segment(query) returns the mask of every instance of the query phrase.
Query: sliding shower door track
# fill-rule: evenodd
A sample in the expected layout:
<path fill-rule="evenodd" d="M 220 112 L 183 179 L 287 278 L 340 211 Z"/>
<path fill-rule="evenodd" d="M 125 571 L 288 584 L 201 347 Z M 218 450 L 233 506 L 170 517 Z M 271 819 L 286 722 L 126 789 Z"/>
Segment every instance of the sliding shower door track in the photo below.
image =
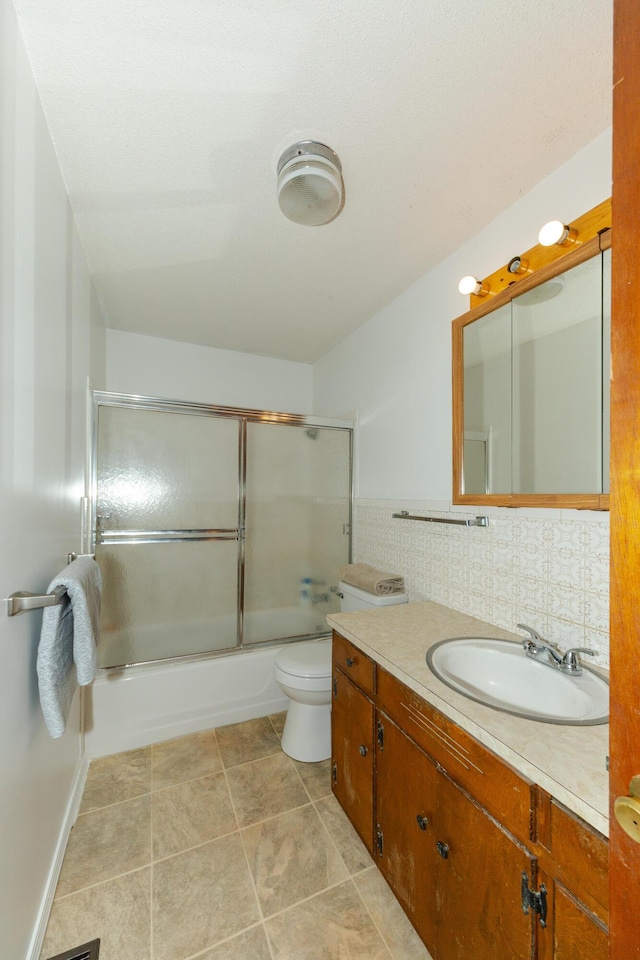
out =
<path fill-rule="evenodd" d="M 195 654 L 180 655 L 130 663 L 114 664 L 107 667 L 101 667 L 100 671 L 106 674 L 115 670 L 121 670 L 133 671 L 140 667 L 146 669 L 169 664 L 174 665 L 178 663 L 184 664 L 218 658 L 253 653 L 259 650 L 277 646 L 281 646 L 296 642 L 327 639 L 331 637 L 331 632 L 317 633 L 262 641 Z"/>

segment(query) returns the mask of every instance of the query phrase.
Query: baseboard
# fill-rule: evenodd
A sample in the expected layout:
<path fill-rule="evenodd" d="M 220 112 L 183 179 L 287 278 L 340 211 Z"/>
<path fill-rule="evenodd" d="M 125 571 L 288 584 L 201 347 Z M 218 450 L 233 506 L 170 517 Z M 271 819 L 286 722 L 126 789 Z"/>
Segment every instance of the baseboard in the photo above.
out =
<path fill-rule="evenodd" d="M 77 765 L 65 813 L 43 897 L 38 914 L 26 960 L 37 960 L 40 956 L 48 922 L 70 832 L 75 822 L 83 795 L 89 764 L 87 753 L 83 751 Z"/>

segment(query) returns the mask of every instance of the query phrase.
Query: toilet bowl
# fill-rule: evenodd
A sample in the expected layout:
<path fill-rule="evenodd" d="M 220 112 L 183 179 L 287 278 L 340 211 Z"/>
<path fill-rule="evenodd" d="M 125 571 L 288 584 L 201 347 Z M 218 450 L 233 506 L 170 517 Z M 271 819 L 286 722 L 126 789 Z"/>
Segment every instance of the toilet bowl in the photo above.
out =
<path fill-rule="evenodd" d="M 331 639 L 323 639 L 290 644 L 283 648 L 275 658 L 274 675 L 281 688 L 290 701 L 281 742 L 282 750 L 293 759 L 309 762 L 317 762 L 331 757 Z M 341 612 L 370 609 L 407 602 L 409 597 L 405 593 L 380 596 L 374 595 L 340 581 Z"/>
<path fill-rule="evenodd" d="M 275 658 L 274 675 L 279 685 L 290 701 L 282 737 L 282 749 L 289 757 L 306 762 L 315 762 L 327 759 L 331 754 L 330 704 L 331 700 L 331 639 L 294 643 L 282 649 Z"/>

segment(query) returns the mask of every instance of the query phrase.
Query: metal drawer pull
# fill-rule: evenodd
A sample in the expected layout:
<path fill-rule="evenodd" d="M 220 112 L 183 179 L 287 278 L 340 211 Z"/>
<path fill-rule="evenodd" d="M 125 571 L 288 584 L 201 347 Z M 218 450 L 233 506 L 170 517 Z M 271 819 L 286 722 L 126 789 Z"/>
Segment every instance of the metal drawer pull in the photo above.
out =
<path fill-rule="evenodd" d="M 363 745 L 360 745 L 359 750 L 360 755 L 363 757 L 367 756 L 368 751 L 367 747 Z"/>
<path fill-rule="evenodd" d="M 449 854 L 449 848 L 447 844 L 439 841 L 436 844 L 437 849 L 439 854 L 443 859 L 447 859 Z"/>
<path fill-rule="evenodd" d="M 352 658 L 348 657 L 346 657 L 346 663 L 349 668 L 353 666 L 354 662 L 354 661 Z"/>
<path fill-rule="evenodd" d="M 429 823 L 427 816 L 417 815 L 416 820 L 420 829 L 424 831 L 427 827 Z"/>

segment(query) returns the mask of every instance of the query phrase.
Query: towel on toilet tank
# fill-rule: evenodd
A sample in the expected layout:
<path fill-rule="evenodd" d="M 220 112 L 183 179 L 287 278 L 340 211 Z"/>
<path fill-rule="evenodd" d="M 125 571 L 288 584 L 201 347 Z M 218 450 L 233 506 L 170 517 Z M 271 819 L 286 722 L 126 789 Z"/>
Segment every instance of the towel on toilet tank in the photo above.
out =
<path fill-rule="evenodd" d="M 75 560 L 51 581 L 47 592 L 51 593 L 60 586 L 66 590 L 59 604 L 44 608 L 42 626 L 37 659 L 37 670 L 41 707 L 48 731 L 52 738 L 59 738 L 64 732 L 76 685 L 88 685 L 95 677 L 98 665 L 96 644 L 98 640 L 101 593 L 101 575 L 99 565 L 92 558 L 82 557 Z"/>
<path fill-rule="evenodd" d="M 400 593 L 404 592 L 404 578 L 399 575 L 381 571 L 365 563 L 346 564 L 338 570 L 338 579 L 372 594 L 385 595 Z"/>

